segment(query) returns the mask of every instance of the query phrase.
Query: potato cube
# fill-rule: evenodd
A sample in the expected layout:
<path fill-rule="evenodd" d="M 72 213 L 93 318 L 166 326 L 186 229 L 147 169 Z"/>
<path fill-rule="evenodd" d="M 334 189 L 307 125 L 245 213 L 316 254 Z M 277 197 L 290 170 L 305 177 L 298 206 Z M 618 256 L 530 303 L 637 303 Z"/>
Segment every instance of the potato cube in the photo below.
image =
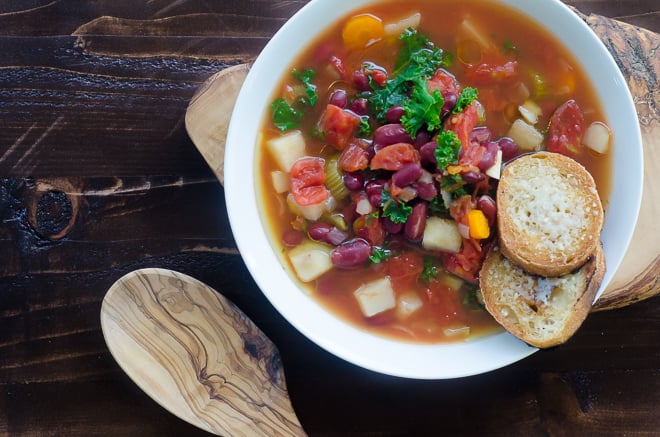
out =
<path fill-rule="evenodd" d="M 394 308 L 396 304 L 395 295 L 389 277 L 385 277 L 363 285 L 353 292 L 365 317 L 370 317 L 388 310 Z"/>
<path fill-rule="evenodd" d="M 288 173 L 279 170 L 275 170 L 271 172 L 271 178 L 274 189 L 276 193 L 281 194 L 290 191 L 290 181 Z"/>
<path fill-rule="evenodd" d="M 544 138 L 542 133 L 541 133 L 533 126 L 527 123 L 522 119 L 516 119 L 511 126 L 507 134 L 518 146 L 521 151 L 537 151 L 541 150 L 541 146 Z"/>
<path fill-rule="evenodd" d="M 396 315 L 400 320 L 404 320 L 414 313 L 418 310 L 422 308 L 423 302 L 418 293 L 412 291 L 408 291 L 399 295 L 397 299 L 396 310 Z"/>
<path fill-rule="evenodd" d="M 288 256 L 299 279 L 304 282 L 310 282 L 333 268 L 333 265 L 330 256 L 332 248 L 324 244 L 315 242 L 310 240 L 305 240 L 300 244 L 288 251 Z"/>
<path fill-rule="evenodd" d="M 268 149 L 272 155 L 278 166 L 283 172 L 289 173 L 291 168 L 295 161 L 305 155 L 306 144 L 302 134 L 300 131 L 294 131 L 270 140 L 266 143 Z"/>
<path fill-rule="evenodd" d="M 458 225 L 454 220 L 437 217 L 428 217 L 423 235 L 422 243 L 423 247 L 429 250 L 435 250 L 447 252 L 456 253 L 460 251 L 462 243 L 462 238 L 458 229 Z"/>

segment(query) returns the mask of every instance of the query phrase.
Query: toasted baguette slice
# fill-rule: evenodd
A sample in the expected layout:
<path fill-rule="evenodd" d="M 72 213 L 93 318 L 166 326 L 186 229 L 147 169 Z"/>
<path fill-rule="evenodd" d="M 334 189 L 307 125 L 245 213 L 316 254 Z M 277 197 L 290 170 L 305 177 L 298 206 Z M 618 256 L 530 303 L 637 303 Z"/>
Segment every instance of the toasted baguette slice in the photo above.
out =
<path fill-rule="evenodd" d="M 583 166 L 574 160 L 561 154 L 546 152 L 540 152 L 522 156 L 507 164 L 502 173 L 497 192 L 497 213 L 500 247 L 505 256 L 529 272 L 544 276 L 559 276 L 568 273 L 583 265 L 599 244 L 604 215 L 600 199 L 593 178 Z"/>
<path fill-rule="evenodd" d="M 582 324 L 589 312 L 606 270 L 602 245 L 598 244 L 595 252 L 583 266 L 574 272 L 558 277 L 543 277 L 528 273 L 508 260 L 497 247 L 490 250 L 484 262 L 480 275 L 480 285 L 487 310 L 503 327 L 517 337 L 529 344 L 541 348 L 547 348 L 561 344 L 570 338 Z"/>

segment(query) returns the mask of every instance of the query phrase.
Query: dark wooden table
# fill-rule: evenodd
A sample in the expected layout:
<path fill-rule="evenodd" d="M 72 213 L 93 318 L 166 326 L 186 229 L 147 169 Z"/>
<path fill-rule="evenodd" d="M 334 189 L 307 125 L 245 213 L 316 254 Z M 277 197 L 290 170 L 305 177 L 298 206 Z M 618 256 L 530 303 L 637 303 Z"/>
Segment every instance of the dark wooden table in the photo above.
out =
<path fill-rule="evenodd" d="M 167 412 L 144 394 L 125 376 L 106 349 L 99 323 L 100 302 L 109 286 L 122 275 L 137 268 L 153 266 L 174 269 L 194 276 L 222 292 L 246 312 L 280 348 L 292 402 L 305 430 L 314 435 L 660 435 L 660 297 L 653 298 L 623 309 L 592 314 L 571 342 L 488 374 L 458 380 L 420 381 L 388 377 L 355 367 L 325 352 L 301 335 L 276 313 L 251 279 L 235 247 L 227 221 L 222 189 L 186 134 L 183 121 L 188 101 L 198 86 L 213 73 L 229 65 L 252 60 L 276 30 L 306 2 L 302 0 L 6 0 L 0 3 L 0 435 L 142 435 L 205 435 Z M 660 32 L 660 3 L 656 0 L 568 0 L 584 13 L 598 13 Z"/>

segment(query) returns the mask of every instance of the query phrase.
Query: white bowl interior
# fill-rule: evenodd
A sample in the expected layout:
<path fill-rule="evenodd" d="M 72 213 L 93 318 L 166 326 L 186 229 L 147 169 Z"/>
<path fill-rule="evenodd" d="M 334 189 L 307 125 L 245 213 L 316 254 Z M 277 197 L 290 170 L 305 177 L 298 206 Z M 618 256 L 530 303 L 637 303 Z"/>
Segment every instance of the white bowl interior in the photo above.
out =
<path fill-rule="evenodd" d="M 453 378 L 488 372 L 519 360 L 537 351 L 507 333 L 496 334 L 457 344 L 427 345 L 405 343 L 376 336 L 357 329 L 331 314 L 297 286 L 271 245 L 261 220 L 254 175 L 256 167 L 255 150 L 258 138 L 258 129 L 266 111 L 273 89 L 288 70 L 295 55 L 307 46 L 309 39 L 299 36 L 316 34 L 320 22 L 332 23 L 352 10 L 371 3 L 375 0 L 312 0 L 290 19 L 272 39 L 255 62 L 242 88 L 234 110 L 228 134 L 225 158 L 225 192 L 230 222 L 240 252 L 255 281 L 275 308 L 298 330 L 326 350 L 352 363 L 374 371 L 397 376 L 425 379 Z M 572 51 L 591 77 L 597 90 L 608 90 L 600 95 L 607 119 L 614 133 L 614 170 L 611 195 L 606 210 L 606 223 L 602 234 L 608 270 L 598 295 L 604 290 L 620 263 L 632 236 L 640 205 L 643 171 L 641 137 L 634 105 L 623 76 L 601 42 L 578 17 L 557 0 L 534 1 L 524 0 L 500 0 L 533 17 L 543 17 L 542 22 Z"/>

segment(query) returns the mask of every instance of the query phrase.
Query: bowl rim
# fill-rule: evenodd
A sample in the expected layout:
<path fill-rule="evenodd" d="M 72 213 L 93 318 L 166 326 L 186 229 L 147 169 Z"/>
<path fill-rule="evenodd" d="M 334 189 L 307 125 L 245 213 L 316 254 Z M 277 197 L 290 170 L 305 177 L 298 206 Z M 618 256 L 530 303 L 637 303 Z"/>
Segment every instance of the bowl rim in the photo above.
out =
<path fill-rule="evenodd" d="M 225 197 L 230 225 L 239 251 L 252 277 L 272 305 L 297 330 L 327 351 L 355 365 L 387 375 L 419 379 L 442 379 L 463 377 L 491 371 L 516 362 L 538 351 L 504 331 L 462 343 L 436 344 L 418 344 L 389 339 L 365 332 L 334 316 L 298 287 L 276 254 L 273 246 L 263 249 L 272 242 L 264 229 L 255 178 L 245 176 L 256 172 L 255 150 L 258 136 L 256 129 L 244 129 L 256 120 L 261 124 L 274 86 L 290 67 L 294 57 L 287 56 L 287 62 L 281 62 L 281 53 L 297 53 L 308 44 L 304 39 L 291 36 L 308 33 L 308 24 L 320 16 L 329 24 L 351 11 L 383 0 L 311 0 L 287 21 L 267 44 L 254 63 L 242 87 L 232 114 L 225 148 Z M 584 21 L 559 0 L 532 2 L 525 0 L 488 0 L 507 5 L 529 16 L 544 17 L 544 24 L 537 18 L 532 18 L 555 35 L 573 54 L 588 73 L 598 71 L 597 75 L 591 75 L 596 90 L 608 89 L 608 96 L 600 95 L 606 118 L 614 133 L 614 144 L 621 144 L 621 136 L 627 140 L 626 151 L 634 153 L 634 159 L 623 160 L 626 168 L 613 165 L 613 181 L 609 200 L 626 206 L 628 214 L 610 214 L 611 209 L 606 207 L 606 220 L 602 235 L 607 261 L 607 271 L 596 299 L 602 294 L 621 262 L 632 237 L 640 207 L 643 182 L 643 159 L 641 135 L 636 111 L 624 77 L 604 45 Z M 275 291 L 283 283 L 296 290 L 293 295 Z M 625 147 L 613 147 L 615 163 Z M 569 38 L 570 32 L 580 32 L 579 42 Z M 627 189 L 615 183 L 623 177 L 627 178 Z M 617 101 L 616 118 L 611 105 L 610 100 Z M 266 93 L 261 92 L 264 82 L 269 85 Z M 630 186 L 639 188 L 631 193 Z"/>

